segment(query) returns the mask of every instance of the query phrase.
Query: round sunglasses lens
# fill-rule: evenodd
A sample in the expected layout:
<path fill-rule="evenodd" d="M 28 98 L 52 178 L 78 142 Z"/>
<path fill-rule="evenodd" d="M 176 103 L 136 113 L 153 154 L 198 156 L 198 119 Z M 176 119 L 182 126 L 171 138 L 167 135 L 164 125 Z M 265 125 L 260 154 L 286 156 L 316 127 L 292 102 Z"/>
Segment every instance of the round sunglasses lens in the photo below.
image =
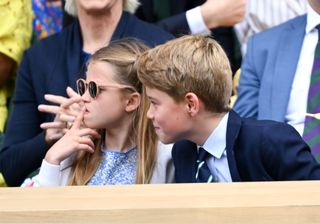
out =
<path fill-rule="evenodd" d="M 97 86 L 95 82 L 91 81 L 90 83 L 89 81 L 89 93 L 92 98 L 96 98 L 97 94 Z"/>
<path fill-rule="evenodd" d="M 78 92 L 81 96 L 85 93 L 85 84 L 83 80 L 78 80 L 77 84 Z"/>

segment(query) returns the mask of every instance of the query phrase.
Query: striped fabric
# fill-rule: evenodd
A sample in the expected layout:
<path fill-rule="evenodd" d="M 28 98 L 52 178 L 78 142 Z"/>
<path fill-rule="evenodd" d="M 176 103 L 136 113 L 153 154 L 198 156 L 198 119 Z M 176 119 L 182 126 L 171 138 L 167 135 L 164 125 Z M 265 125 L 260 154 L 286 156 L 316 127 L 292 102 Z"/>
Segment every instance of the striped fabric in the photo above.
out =
<path fill-rule="evenodd" d="M 198 152 L 197 169 L 196 175 L 195 177 L 197 182 L 203 182 L 210 183 L 214 181 L 213 177 L 206 163 L 206 159 L 210 154 L 205 150 L 201 147 L 200 147 Z"/>
<path fill-rule="evenodd" d="M 242 49 L 241 48 L 243 55 L 246 50 L 246 44 L 250 36 L 251 36 L 264 30 L 275 26 L 299 15 L 306 13 L 307 9 L 307 0 L 248 0 L 247 3 L 246 14 L 244 20 L 240 23 L 235 26 L 236 32 L 240 42 Z"/>
<path fill-rule="evenodd" d="M 308 96 L 307 109 L 307 113 L 315 114 L 320 112 L 320 42 L 319 39 L 316 47 L 313 66 L 311 76 L 309 89 Z M 303 135 L 304 140 L 307 142 L 311 149 L 313 155 L 314 155 L 318 162 L 320 162 L 320 120 L 313 117 L 306 116 L 305 121 L 305 125 Z M 318 30 L 319 36 L 320 38 L 320 24 L 316 27 Z"/>

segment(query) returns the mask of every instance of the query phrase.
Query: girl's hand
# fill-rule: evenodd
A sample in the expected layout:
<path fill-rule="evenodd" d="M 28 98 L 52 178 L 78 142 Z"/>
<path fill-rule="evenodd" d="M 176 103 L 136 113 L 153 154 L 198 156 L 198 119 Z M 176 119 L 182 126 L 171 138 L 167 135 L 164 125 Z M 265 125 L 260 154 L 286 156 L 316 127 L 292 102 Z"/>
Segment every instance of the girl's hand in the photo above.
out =
<path fill-rule="evenodd" d="M 85 110 L 86 109 L 82 109 L 80 113 L 76 119 L 72 127 L 67 131 L 65 135 L 50 148 L 45 157 L 46 161 L 52 164 L 58 165 L 65 159 L 75 152 L 82 150 L 93 153 L 95 148 L 94 141 L 95 139 L 99 139 L 100 135 L 94 130 L 89 128 L 81 128 L 82 123 Z"/>

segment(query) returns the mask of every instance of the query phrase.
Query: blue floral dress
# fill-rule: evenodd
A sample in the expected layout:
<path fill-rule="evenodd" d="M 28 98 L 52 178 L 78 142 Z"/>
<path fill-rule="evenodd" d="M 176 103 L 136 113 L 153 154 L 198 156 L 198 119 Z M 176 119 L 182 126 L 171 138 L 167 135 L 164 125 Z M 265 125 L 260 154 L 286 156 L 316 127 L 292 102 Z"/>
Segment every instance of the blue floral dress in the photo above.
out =
<path fill-rule="evenodd" d="M 101 150 L 103 153 L 103 157 L 101 162 L 95 174 L 90 180 L 87 185 L 104 185 L 127 184 L 135 184 L 136 174 L 137 152 L 137 148 L 133 148 L 126 152 L 115 152 L 107 150 Z"/>

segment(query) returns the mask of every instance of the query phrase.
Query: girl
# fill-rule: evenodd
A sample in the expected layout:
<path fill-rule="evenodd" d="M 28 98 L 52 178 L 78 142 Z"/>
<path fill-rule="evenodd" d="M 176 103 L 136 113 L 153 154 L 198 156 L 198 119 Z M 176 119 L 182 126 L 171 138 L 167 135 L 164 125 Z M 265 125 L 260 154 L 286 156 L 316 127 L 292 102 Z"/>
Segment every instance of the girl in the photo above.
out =
<path fill-rule="evenodd" d="M 71 128 L 67 131 L 65 135 L 49 149 L 43 161 L 39 174 L 33 178 L 25 181 L 23 186 L 47 186 L 70 185 L 94 185 L 117 184 L 150 183 L 160 183 L 173 182 L 173 168 L 171 160 L 171 149 L 160 144 L 158 145 L 156 136 L 145 117 L 146 109 L 141 110 L 141 103 L 142 85 L 138 79 L 135 61 L 139 55 L 147 49 L 145 45 L 134 39 L 127 39 L 113 42 L 93 54 L 89 61 L 87 71 L 86 80 L 78 79 L 77 84 L 78 92 L 81 96 L 82 109 Z"/>

